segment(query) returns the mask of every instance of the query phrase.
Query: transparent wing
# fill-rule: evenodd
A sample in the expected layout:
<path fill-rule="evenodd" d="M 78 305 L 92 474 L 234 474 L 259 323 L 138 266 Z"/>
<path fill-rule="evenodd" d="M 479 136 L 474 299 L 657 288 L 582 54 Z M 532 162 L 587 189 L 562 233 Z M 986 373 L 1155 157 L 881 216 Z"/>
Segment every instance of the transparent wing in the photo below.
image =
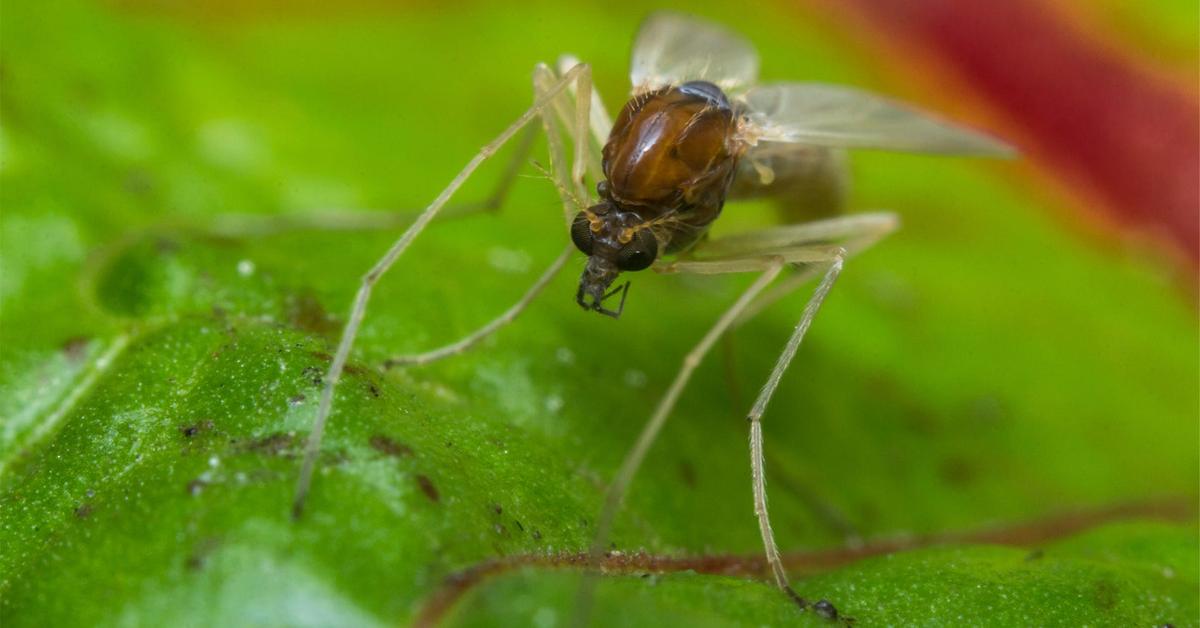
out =
<path fill-rule="evenodd" d="M 694 80 L 704 80 L 714 83 L 726 92 L 744 90 L 756 81 L 758 69 L 758 59 L 753 47 L 739 36 L 715 24 L 685 15 L 667 12 L 658 12 L 649 16 L 641 27 L 635 41 L 632 58 L 631 81 L 635 95 L 666 86 Z"/>
<path fill-rule="evenodd" d="M 867 148 L 911 152 L 997 156 L 1012 156 L 1017 152 L 1006 143 L 861 90 L 846 87 L 812 83 L 779 83 L 754 87 L 740 98 L 747 108 L 751 126 L 747 134 L 749 140 L 789 142 L 832 147 Z"/>

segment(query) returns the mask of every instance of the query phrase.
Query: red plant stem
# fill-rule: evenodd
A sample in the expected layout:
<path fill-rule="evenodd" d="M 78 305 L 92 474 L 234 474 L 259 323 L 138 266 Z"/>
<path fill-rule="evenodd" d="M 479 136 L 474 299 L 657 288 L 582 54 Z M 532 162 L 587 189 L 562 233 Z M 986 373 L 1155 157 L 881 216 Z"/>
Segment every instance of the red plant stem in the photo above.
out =
<path fill-rule="evenodd" d="M 1196 511 L 1195 500 L 1179 499 L 1125 504 L 1097 510 L 1076 512 L 1027 523 L 963 533 L 949 533 L 920 537 L 881 539 L 859 546 L 787 553 L 782 557 L 789 570 L 809 573 L 838 567 L 864 558 L 935 545 L 970 543 L 1027 546 L 1048 542 L 1108 522 L 1139 518 L 1152 518 L 1180 521 L 1193 517 Z M 524 567 L 536 567 L 546 569 L 583 568 L 589 560 L 588 551 L 517 555 L 486 560 L 447 576 L 440 587 L 428 598 L 415 619 L 414 626 L 428 627 L 437 625 L 458 601 L 474 587 L 493 577 Z M 764 556 L 758 553 L 750 555 L 719 554 L 696 556 L 665 556 L 642 552 L 630 553 L 610 552 L 600 559 L 600 571 L 605 574 L 671 573 L 689 571 L 705 574 L 758 578 L 765 576 L 767 567 Z"/>

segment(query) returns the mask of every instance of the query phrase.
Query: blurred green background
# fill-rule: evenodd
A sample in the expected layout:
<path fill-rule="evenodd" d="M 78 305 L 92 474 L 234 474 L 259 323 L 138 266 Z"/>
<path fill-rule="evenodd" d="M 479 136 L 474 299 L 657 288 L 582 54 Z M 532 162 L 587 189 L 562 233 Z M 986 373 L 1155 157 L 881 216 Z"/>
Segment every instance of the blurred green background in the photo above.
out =
<path fill-rule="evenodd" d="M 628 46 L 646 7 L 625 2 L 316 6 L 5 1 L 0 28 L 0 619 L 6 625 L 389 625 L 410 623 L 448 575 L 491 558 L 581 551 L 589 542 L 605 485 L 686 352 L 750 278 L 636 277 L 620 321 L 581 313 L 573 301 L 578 258 L 521 320 L 473 353 L 434 366 L 386 372 L 376 367 L 388 355 L 434 347 L 474 329 L 514 301 L 565 243 L 554 189 L 529 165 L 503 213 L 438 223 L 419 239 L 377 290 L 333 415 L 307 518 L 294 524 L 287 515 L 302 442 L 314 413 L 319 385 L 358 279 L 399 230 L 215 233 L 220 215 L 298 215 L 325 209 L 407 210 L 427 204 L 477 149 L 529 105 L 532 65 L 569 51 L 593 64 L 597 88 L 614 111 L 627 91 Z M 1063 198 L 1031 164 L 862 153 L 854 156 L 852 208 L 895 210 L 903 230 L 848 265 L 765 418 L 771 511 L 786 551 L 827 549 L 900 535 L 929 535 L 1036 521 L 1066 512 L 1159 500 L 1194 507 L 1199 471 L 1197 320 L 1190 274 L 1140 246 L 1119 246 L 1071 223 Z M 1197 625 L 1197 538 L 1192 517 L 1165 523 L 1134 517 L 1029 548 L 957 544 L 794 574 L 801 595 L 829 601 L 860 624 Z M 633 486 L 612 538 L 615 549 L 671 555 L 758 554 L 742 416 L 808 296 L 798 293 L 737 332 L 702 365 Z M 685 8 L 746 34 L 761 51 L 763 77 L 855 84 L 920 102 L 971 101 L 971 93 L 929 93 L 880 64 L 855 27 L 815 8 L 694 1 Z M 685 572 L 605 577 L 596 614 L 603 625 L 824 623 L 760 581 Z M 556 625 L 568 619 L 576 571 L 534 567 L 486 581 L 451 609 L 453 624 Z M 716 227 L 722 234 L 772 222 L 771 207 L 731 205 Z M 1111 5 L 1153 25 L 1172 23 L 1192 9 L 1164 3 L 1144 12 Z M 501 172 L 504 154 L 462 190 L 464 201 L 484 198 Z M 957 112 L 987 120 L 986 107 Z"/>

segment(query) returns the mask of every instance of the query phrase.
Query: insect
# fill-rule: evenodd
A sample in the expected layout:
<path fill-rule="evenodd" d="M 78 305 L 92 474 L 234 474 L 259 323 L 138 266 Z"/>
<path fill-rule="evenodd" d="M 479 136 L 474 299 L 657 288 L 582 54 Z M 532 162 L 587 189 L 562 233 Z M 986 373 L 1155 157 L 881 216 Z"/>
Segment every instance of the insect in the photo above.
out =
<path fill-rule="evenodd" d="M 592 86 L 589 66 L 566 56 L 555 69 L 539 64 L 534 73 L 535 104 L 473 158 L 363 278 L 326 378 L 297 485 L 294 513 L 301 514 L 336 386 L 352 347 L 374 285 L 482 162 L 537 118 L 550 149 L 550 172 L 563 201 L 570 245 L 514 306 L 491 322 L 454 344 L 421 354 L 392 358 L 387 366 L 425 363 L 460 353 L 518 317 L 576 250 L 588 257 L 574 298 L 583 309 L 618 318 L 626 305 L 630 282 L 614 287 L 620 275 L 652 268 L 662 273 L 693 274 L 759 273 L 757 278 L 718 319 L 688 355 L 609 486 L 591 552 L 599 553 L 627 488 L 697 365 L 725 331 L 810 279 L 819 280 L 748 415 L 754 508 L 774 583 L 803 606 L 804 602 L 791 590 L 776 546 L 767 507 L 761 420 L 772 395 L 848 257 L 874 244 L 898 226 L 891 213 L 842 214 L 845 148 L 989 156 L 1009 156 L 1013 151 L 1004 143 L 856 89 L 812 83 L 757 84 L 758 57 L 748 42 L 719 26 L 681 14 L 656 13 L 646 19 L 635 40 L 632 62 L 632 95 L 612 121 Z M 834 215 L 713 240 L 705 236 L 722 212 L 727 199 L 768 198 L 779 200 L 792 216 Z M 589 196 L 588 179 L 595 183 L 595 196 Z"/>

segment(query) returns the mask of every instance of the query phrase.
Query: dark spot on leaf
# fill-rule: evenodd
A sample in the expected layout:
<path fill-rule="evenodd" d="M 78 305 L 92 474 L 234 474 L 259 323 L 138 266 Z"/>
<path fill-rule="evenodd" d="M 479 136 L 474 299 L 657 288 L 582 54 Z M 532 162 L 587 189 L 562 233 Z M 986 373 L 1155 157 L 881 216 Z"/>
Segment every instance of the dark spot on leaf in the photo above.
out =
<path fill-rule="evenodd" d="M 74 336 L 64 341 L 61 346 L 61 349 L 68 360 L 75 362 L 81 361 L 86 355 L 86 351 L 87 347 L 90 342 L 90 338 L 83 336 Z"/>
<path fill-rule="evenodd" d="M 96 283 L 96 298 L 104 309 L 123 316 L 139 316 L 148 313 L 155 299 L 155 287 L 159 285 L 160 277 L 155 270 L 161 267 L 160 261 L 149 249 L 146 242 L 140 242 L 123 251 L 118 257 L 109 262 L 100 273 Z"/>
<path fill-rule="evenodd" d="M 93 504 L 85 502 L 77 507 L 74 511 L 75 516 L 80 519 L 86 519 L 93 513 L 94 509 Z"/>
<path fill-rule="evenodd" d="M 857 521 L 862 527 L 869 527 L 879 521 L 881 516 L 881 511 L 875 504 L 868 502 L 862 502 L 857 504 L 856 510 L 858 514 Z"/>
<path fill-rule="evenodd" d="M 417 475 L 416 480 L 421 490 L 429 500 L 435 503 L 440 502 L 440 496 L 436 488 L 430 479 L 424 475 Z"/>
<path fill-rule="evenodd" d="M 218 537 L 207 537 L 199 542 L 193 549 L 187 558 L 185 564 L 188 569 L 194 571 L 199 570 L 203 568 L 207 559 L 216 549 L 220 544 Z"/>
<path fill-rule="evenodd" d="M 503 513 L 503 509 L 501 505 L 497 504 L 492 504 L 491 509 L 495 515 L 500 515 Z"/>
<path fill-rule="evenodd" d="M 134 169 L 128 173 L 124 181 L 124 188 L 125 192 L 133 196 L 145 196 L 154 189 L 154 184 L 153 180 L 149 173 L 141 169 Z"/>
<path fill-rule="evenodd" d="M 394 457 L 399 457 L 412 456 L 414 452 L 410 447 L 381 434 L 376 434 L 369 438 L 369 445 L 374 449 L 386 455 Z"/>
<path fill-rule="evenodd" d="M 896 408 L 905 425 L 913 432 L 920 435 L 932 435 L 942 428 L 938 416 L 891 376 L 880 374 L 869 379 L 867 385 L 873 396 L 888 406 Z"/>
<path fill-rule="evenodd" d="M 309 380 L 313 386 L 321 386 L 323 382 L 323 371 L 315 367 L 310 366 L 304 368 L 302 371 L 302 376 Z"/>
<path fill-rule="evenodd" d="M 301 393 L 292 396 L 288 399 L 288 403 L 293 406 L 299 405 L 306 400 L 306 396 Z"/>
<path fill-rule="evenodd" d="M 967 405 L 967 416 L 976 427 L 989 427 L 997 425 L 1006 419 L 1009 413 L 1002 399 L 994 395 L 982 395 L 969 401 Z"/>
<path fill-rule="evenodd" d="M 536 541 L 537 541 L 541 540 L 542 536 L 539 530 L 535 528 L 532 532 L 532 538 Z"/>
<path fill-rule="evenodd" d="M 514 522 L 519 531 L 523 533 L 525 530 L 522 524 L 519 520 L 514 520 Z"/>
<path fill-rule="evenodd" d="M 343 368 L 345 374 L 354 376 L 361 375 L 365 370 L 361 367 L 347 362 Z M 321 351 L 311 351 L 310 355 L 324 362 L 332 362 L 333 356 L 327 352 Z"/>
<path fill-rule="evenodd" d="M 684 460 L 679 462 L 679 470 L 680 476 L 684 484 L 689 488 L 695 488 L 697 482 L 695 469 L 689 461 Z"/>
<path fill-rule="evenodd" d="M 971 483 L 977 476 L 977 472 L 974 466 L 968 461 L 962 458 L 954 457 L 943 461 L 939 469 L 941 477 L 949 484 L 955 486 L 962 486 Z"/>
<path fill-rule="evenodd" d="M 372 397 L 377 398 L 381 395 L 380 391 L 376 385 L 372 383 L 368 383 L 368 390 Z"/>
<path fill-rule="evenodd" d="M 1103 610 L 1110 610 L 1116 607 L 1119 593 L 1115 584 L 1107 580 L 1099 580 L 1094 585 L 1094 599 L 1097 606 Z"/>
<path fill-rule="evenodd" d="M 191 438 L 208 431 L 212 429 L 214 425 L 211 420 L 206 420 L 179 427 L 181 434 L 186 438 Z"/>
<path fill-rule="evenodd" d="M 245 441 L 239 446 L 242 451 L 274 456 L 293 456 L 298 439 L 295 433 L 289 432 L 276 432 L 263 437 Z"/>
<path fill-rule="evenodd" d="M 1044 557 L 1044 551 L 1041 549 L 1034 549 L 1025 556 L 1025 561 L 1034 561 L 1039 560 Z"/>
<path fill-rule="evenodd" d="M 178 251 L 180 247 L 179 243 L 172 239 L 164 237 L 159 237 L 155 239 L 155 248 L 158 253 L 164 255 L 173 254 Z"/>
<path fill-rule="evenodd" d="M 326 336 L 338 330 L 339 324 L 331 317 L 317 298 L 310 293 L 290 296 L 287 305 L 287 317 L 290 324 L 294 327 L 317 335 Z"/>
<path fill-rule="evenodd" d="M 827 600 L 822 599 L 813 604 L 812 609 L 820 617 L 830 620 L 836 620 L 838 617 L 838 612 L 835 606 Z"/>

